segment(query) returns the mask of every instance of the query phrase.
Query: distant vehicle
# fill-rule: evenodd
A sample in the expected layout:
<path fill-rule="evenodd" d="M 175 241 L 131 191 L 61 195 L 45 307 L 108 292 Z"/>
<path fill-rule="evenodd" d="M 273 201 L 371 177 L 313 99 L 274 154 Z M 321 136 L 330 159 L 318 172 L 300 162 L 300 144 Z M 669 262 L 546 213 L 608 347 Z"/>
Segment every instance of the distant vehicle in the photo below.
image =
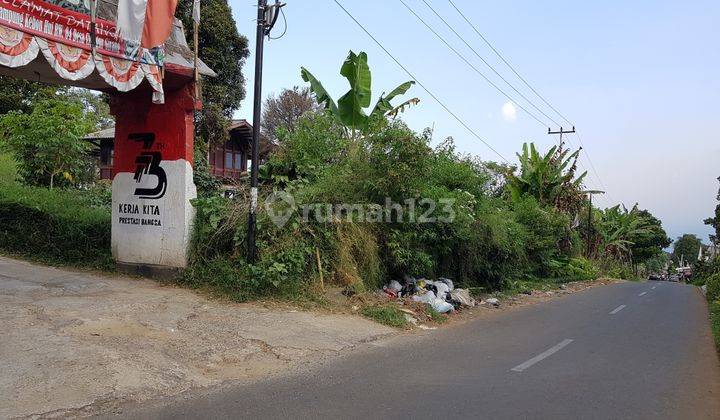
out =
<path fill-rule="evenodd" d="M 679 282 L 680 278 L 677 274 L 673 274 L 668 277 L 668 281 L 673 282 Z"/>
<path fill-rule="evenodd" d="M 650 274 L 649 276 L 649 280 L 655 281 L 659 281 L 663 279 L 662 278 L 660 275 L 654 274 Z"/>

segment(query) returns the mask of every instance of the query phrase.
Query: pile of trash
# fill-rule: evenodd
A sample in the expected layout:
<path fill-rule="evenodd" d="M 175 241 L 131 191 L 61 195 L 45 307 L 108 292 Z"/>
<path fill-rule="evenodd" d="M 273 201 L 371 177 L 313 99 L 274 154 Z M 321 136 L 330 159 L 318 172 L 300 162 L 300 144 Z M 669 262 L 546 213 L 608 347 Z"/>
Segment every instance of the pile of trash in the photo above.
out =
<path fill-rule="evenodd" d="M 476 300 L 472 297 L 468 289 L 455 288 L 452 280 L 445 278 L 439 278 L 435 281 L 428 280 L 423 278 L 416 279 L 405 275 L 402 281 L 393 280 L 383 287 L 382 292 L 387 296 L 393 299 L 402 298 L 409 298 L 416 302 L 426 303 L 439 313 L 446 313 L 454 311 L 462 307 L 473 307 L 477 305 Z"/>

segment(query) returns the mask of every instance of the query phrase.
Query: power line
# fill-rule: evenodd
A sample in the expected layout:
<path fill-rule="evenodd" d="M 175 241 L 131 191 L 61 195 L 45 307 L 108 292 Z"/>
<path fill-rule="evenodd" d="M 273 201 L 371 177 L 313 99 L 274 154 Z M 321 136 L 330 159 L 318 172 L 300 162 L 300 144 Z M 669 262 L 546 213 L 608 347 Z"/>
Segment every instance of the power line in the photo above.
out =
<path fill-rule="evenodd" d="M 608 196 L 613 202 L 616 201 L 610 192 L 608 191 L 603 182 L 590 157 L 589 153 L 585 153 L 585 156 L 589 163 L 591 168 L 599 182 L 601 188 L 606 192 Z M 583 144 L 582 138 L 578 132 L 575 133 L 580 143 L 581 147 L 586 148 Z"/>
<path fill-rule="evenodd" d="M 504 91 L 486 76 L 475 66 L 453 47 L 423 19 L 403 0 L 399 0 L 418 20 L 452 51 L 463 61 L 486 81 L 503 95 L 515 104 L 534 119 L 542 126 L 547 127 L 547 125 L 536 116 L 524 107 L 516 100 Z"/>
<path fill-rule="evenodd" d="M 412 79 L 459 123 L 474 136 L 504 161 L 510 163 L 509 161 L 471 128 L 460 118 L 453 112 L 415 76 L 370 33 L 338 0 L 333 0 L 377 45 L 400 67 L 405 71 L 411 79 Z"/>
<path fill-rule="evenodd" d="M 526 86 L 551 109 L 565 121 L 569 124 L 574 125 L 570 120 L 561 113 L 547 100 L 512 66 L 509 62 L 477 28 L 470 20 L 455 4 L 452 0 L 448 0 L 450 4 L 474 31 L 485 43 Z M 592 161 L 579 133 L 575 133 L 582 148 L 586 151 L 585 156 L 588 161 L 593 172 L 603 190 L 607 190 L 604 185 L 601 178 Z M 608 191 L 608 195 L 611 200 L 615 201 L 611 194 Z M 426 3 L 428 3 L 424 0 L 422 1 Z M 554 122 L 551 118 L 550 120 Z"/>
<path fill-rule="evenodd" d="M 495 53 L 513 72 L 521 81 L 553 111 L 569 124 L 573 125 L 573 123 L 566 118 L 529 84 L 524 77 L 519 74 L 519 73 L 503 56 L 483 35 L 476 27 L 454 3 L 452 0 L 448 0 L 452 6 L 468 24 L 474 31 Z"/>
<path fill-rule="evenodd" d="M 544 116 L 550 121 L 554 123 L 557 126 L 562 125 L 556 121 L 537 106 L 513 85 L 503 76 L 474 49 L 454 28 L 454 27 L 447 22 L 426 0 L 422 0 L 425 5 L 468 47 L 477 57 L 501 79 L 522 98 Z"/>

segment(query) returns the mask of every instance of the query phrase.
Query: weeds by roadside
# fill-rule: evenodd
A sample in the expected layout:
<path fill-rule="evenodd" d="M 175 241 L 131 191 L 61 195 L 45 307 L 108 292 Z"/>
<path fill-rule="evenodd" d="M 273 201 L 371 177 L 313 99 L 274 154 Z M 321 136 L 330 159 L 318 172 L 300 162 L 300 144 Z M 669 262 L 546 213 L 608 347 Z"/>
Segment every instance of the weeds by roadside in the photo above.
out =
<path fill-rule="evenodd" d="M 709 302 L 709 306 L 710 320 L 713 333 L 715 340 L 716 348 L 720 354 L 720 299 L 713 302 Z"/>
<path fill-rule="evenodd" d="M 405 314 L 394 305 L 390 304 L 385 305 L 375 306 L 369 306 L 365 307 L 360 311 L 362 315 L 384 325 L 399 328 L 408 328 L 408 322 L 405 317 Z"/>
<path fill-rule="evenodd" d="M 60 265 L 67 265 L 108 270 L 114 266 L 110 248 L 110 207 L 94 205 L 98 202 L 96 191 L 50 189 L 19 184 L 15 179 L 15 172 L 11 164 L 12 160 L 6 155 L 0 155 L 0 166 L 4 166 L 0 174 L 0 250 L 9 254 L 18 255 L 41 262 Z M 103 197 L 109 194 L 102 192 Z"/>

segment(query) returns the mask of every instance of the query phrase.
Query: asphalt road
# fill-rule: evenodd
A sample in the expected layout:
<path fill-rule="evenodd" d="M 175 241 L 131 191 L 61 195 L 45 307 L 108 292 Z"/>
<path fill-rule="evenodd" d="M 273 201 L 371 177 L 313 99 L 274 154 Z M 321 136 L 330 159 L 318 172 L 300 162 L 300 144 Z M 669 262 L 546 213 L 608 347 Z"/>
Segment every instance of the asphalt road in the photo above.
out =
<path fill-rule="evenodd" d="M 585 418 L 720 419 L 720 364 L 712 342 L 704 299 L 695 287 L 673 283 L 649 282 L 620 284 L 596 288 L 562 298 L 417 336 L 398 338 L 351 354 L 310 372 L 249 385 L 230 387 L 137 406 L 127 406 L 115 415 L 128 418 L 359 418 Z"/>

